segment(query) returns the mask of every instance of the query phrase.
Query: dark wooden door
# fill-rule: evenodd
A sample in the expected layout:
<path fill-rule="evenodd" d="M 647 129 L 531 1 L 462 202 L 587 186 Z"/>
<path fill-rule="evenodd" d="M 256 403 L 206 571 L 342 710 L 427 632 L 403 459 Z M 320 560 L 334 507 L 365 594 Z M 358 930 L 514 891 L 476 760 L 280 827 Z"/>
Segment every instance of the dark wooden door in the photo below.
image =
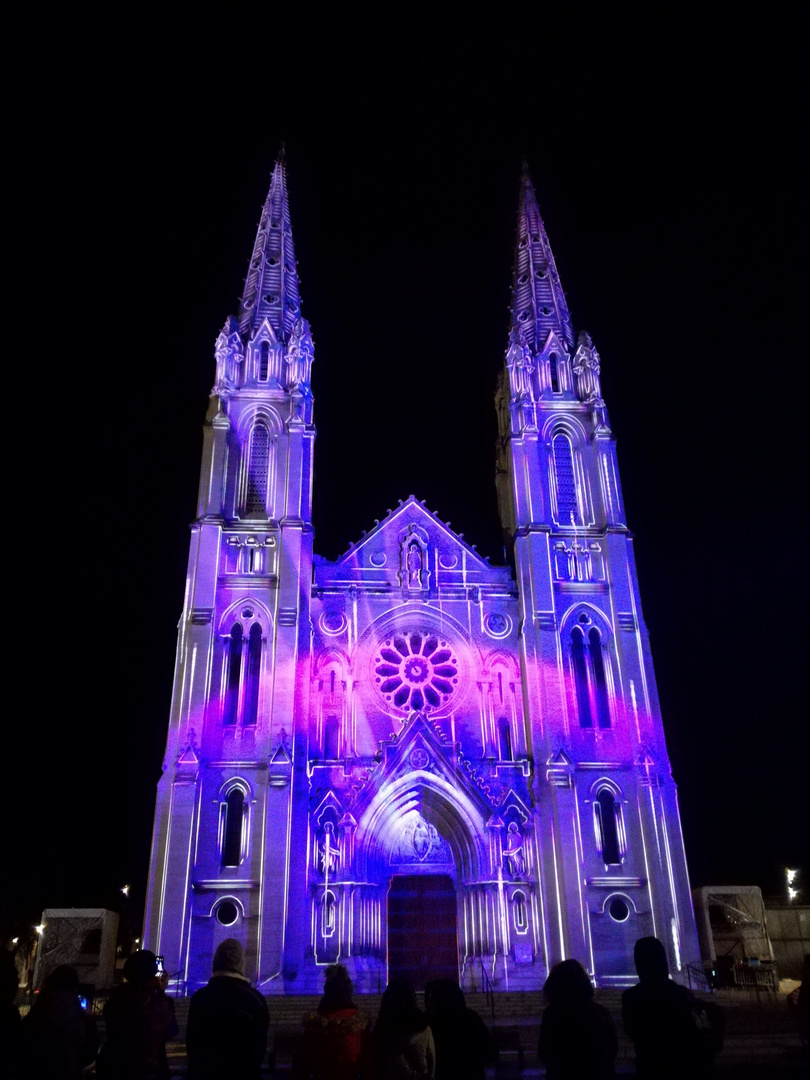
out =
<path fill-rule="evenodd" d="M 388 896 L 388 956 L 389 978 L 405 976 L 411 980 L 416 989 L 421 989 L 428 980 L 440 977 L 458 979 L 457 912 L 456 894 L 452 879 L 446 875 L 393 876 Z"/>

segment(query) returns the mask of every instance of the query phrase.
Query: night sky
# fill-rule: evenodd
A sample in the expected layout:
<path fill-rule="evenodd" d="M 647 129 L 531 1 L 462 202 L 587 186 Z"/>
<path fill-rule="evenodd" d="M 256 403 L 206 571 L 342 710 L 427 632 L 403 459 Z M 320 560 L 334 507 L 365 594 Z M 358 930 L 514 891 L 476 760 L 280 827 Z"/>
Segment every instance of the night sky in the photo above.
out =
<path fill-rule="evenodd" d="M 588 329 L 602 357 L 602 384 L 614 431 L 674 775 L 678 783 L 692 884 L 745 883 L 779 894 L 785 865 L 804 866 L 805 901 L 810 895 L 807 798 L 806 339 L 806 220 L 799 5 L 632 5 L 533 4 L 492 6 L 489 19 L 462 8 L 347 3 L 289 18 L 274 7 L 224 9 L 209 23 L 150 19 L 143 6 L 114 5 L 94 14 L 33 4 L 6 44 L 12 73 L 7 173 L 17 193 L 5 204 L 14 283 L 6 289 L 6 421 L 11 425 L 7 543 L 7 792 L 0 935 L 30 927 L 44 907 L 118 905 L 120 885 L 132 884 L 131 921 L 140 922 L 156 788 L 165 743 L 174 657 L 215 337 L 227 314 L 235 312 L 275 154 L 284 139 L 303 308 L 315 334 L 315 551 L 333 559 L 411 492 L 497 563 L 503 558 L 494 487 L 495 381 L 504 357 L 521 155 L 527 157 L 576 330 Z"/>

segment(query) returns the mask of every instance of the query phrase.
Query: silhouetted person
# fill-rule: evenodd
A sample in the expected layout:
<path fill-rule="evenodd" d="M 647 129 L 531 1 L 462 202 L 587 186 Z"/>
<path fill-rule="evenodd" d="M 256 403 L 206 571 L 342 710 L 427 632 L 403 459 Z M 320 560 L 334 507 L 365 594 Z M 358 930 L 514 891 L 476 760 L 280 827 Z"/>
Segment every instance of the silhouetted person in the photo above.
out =
<path fill-rule="evenodd" d="M 474 1011 L 466 1006 L 464 995 L 457 982 L 451 979 L 437 979 L 426 983 L 425 998 L 428 1017 L 434 1040 L 436 1057 L 435 1080 L 484 1080 L 486 1066 L 494 1063 L 497 1057 L 497 1047 L 482 1018 Z"/>
<path fill-rule="evenodd" d="M 604 1080 L 615 1076 L 615 1063 L 618 1047 L 616 1031 L 608 1010 L 593 1000 L 594 992 L 590 979 L 581 964 L 572 958 L 554 965 L 542 990 L 548 1003 L 543 1013 L 537 1054 L 545 1062 L 547 1080 Z"/>
<path fill-rule="evenodd" d="M 266 1055 L 269 1020 L 268 1008 L 263 996 L 251 986 L 245 975 L 245 954 L 242 945 L 236 939 L 228 938 L 219 945 L 213 958 L 213 974 L 207 985 L 192 996 L 189 1009 L 186 1040 L 189 1080 L 259 1080 L 261 1065 Z"/>
<path fill-rule="evenodd" d="M 366 1080 L 369 1074 L 368 1019 L 352 1001 L 353 984 L 345 967 L 339 963 L 326 967 L 324 993 L 316 1012 L 303 1017 L 304 1035 L 293 1067 L 293 1075 L 302 1080 Z"/>
<path fill-rule="evenodd" d="M 74 969 L 65 964 L 54 969 L 45 979 L 39 994 L 28 1015 L 21 1023 L 18 1068 L 19 1080 L 78 1080 L 84 1067 L 90 1064 L 95 1057 L 97 1046 L 95 1024 L 83 1011 L 79 1002 L 78 976 Z"/>
<path fill-rule="evenodd" d="M 803 963 L 802 982 L 796 994 L 796 1018 L 800 1039 L 805 1056 L 810 1056 L 810 954 L 805 954 Z"/>
<path fill-rule="evenodd" d="M 21 1019 L 16 1003 L 18 987 L 18 977 L 13 953 L 3 950 L 0 954 L 0 1076 L 10 1076 L 16 1061 Z"/>
<path fill-rule="evenodd" d="M 100 1053 L 96 1068 L 97 1076 L 103 1080 L 167 1080 L 169 1073 L 166 1051 L 166 1041 L 178 1033 L 173 1002 L 166 996 L 157 976 L 156 955 L 148 950 L 139 950 L 128 957 L 123 970 L 125 983 L 114 991 L 104 1009 L 103 1014 L 106 1025 L 107 1040 Z"/>
<path fill-rule="evenodd" d="M 690 991 L 669 979 L 667 956 L 663 945 L 656 937 L 644 937 L 635 942 L 634 957 L 639 979 L 638 985 L 625 991 L 622 997 L 622 1013 L 625 1030 L 635 1046 L 637 1076 L 649 1080 L 679 1080 L 705 1076 L 710 1072 L 712 1060 L 697 1026 L 695 1015 L 697 1003 Z"/>
<path fill-rule="evenodd" d="M 420 1078 L 433 1078 L 435 1073 L 435 1046 L 427 1015 L 417 1006 L 415 991 L 406 978 L 394 978 L 389 983 L 383 995 L 377 1020 L 372 1035 L 375 1080 L 416 1080 Z"/>

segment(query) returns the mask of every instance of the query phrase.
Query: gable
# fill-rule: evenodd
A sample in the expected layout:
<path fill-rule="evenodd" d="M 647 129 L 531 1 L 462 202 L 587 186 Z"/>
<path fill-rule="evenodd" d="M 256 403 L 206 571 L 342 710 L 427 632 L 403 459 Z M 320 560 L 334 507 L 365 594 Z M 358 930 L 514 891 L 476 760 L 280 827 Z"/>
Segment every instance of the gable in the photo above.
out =
<path fill-rule="evenodd" d="M 315 586 L 339 582 L 374 583 L 421 592 L 444 585 L 501 584 L 512 582 L 509 568 L 494 567 L 458 534 L 427 509 L 422 502 L 410 496 L 366 534 L 333 564 L 316 557 L 315 570 Z"/>

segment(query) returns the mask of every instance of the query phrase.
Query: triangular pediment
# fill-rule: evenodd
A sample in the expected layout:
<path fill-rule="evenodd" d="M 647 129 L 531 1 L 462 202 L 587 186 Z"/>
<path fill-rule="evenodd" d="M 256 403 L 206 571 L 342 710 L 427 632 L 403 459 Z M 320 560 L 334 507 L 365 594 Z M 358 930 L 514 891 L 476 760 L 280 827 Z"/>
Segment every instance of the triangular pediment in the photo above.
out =
<path fill-rule="evenodd" d="M 476 552 L 474 545 L 470 545 L 450 527 L 450 523 L 443 522 L 421 502 L 412 495 L 388 512 L 384 519 L 376 521 L 374 526 L 338 560 L 336 566 L 349 568 L 360 565 L 379 570 L 386 568 L 399 570 L 401 548 L 409 533 L 419 537 L 428 546 L 437 552 L 439 567 L 449 570 L 457 567 L 484 571 L 489 569 L 488 560 Z"/>
<path fill-rule="evenodd" d="M 561 337 L 552 329 L 549 332 L 541 349 L 539 350 L 540 354 L 548 354 L 553 351 L 557 352 L 561 355 L 567 354 L 569 349 L 565 339 Z"/>
<path fill-rule="evenodd" d="M 272 325 L 267 317 L 264 317 L 257 328 L 251 339 L 252 344 L 263 341 L 268 341 L 275 345 L 279 344 L 278 337 Z"/>
<path fill-rule="evenodd" d="M 563 748 L 560 748 L 548 758 L 546 764 L 548 765 L 565 766 L 569 766 L 573 765 L 573 761 Z"/>

